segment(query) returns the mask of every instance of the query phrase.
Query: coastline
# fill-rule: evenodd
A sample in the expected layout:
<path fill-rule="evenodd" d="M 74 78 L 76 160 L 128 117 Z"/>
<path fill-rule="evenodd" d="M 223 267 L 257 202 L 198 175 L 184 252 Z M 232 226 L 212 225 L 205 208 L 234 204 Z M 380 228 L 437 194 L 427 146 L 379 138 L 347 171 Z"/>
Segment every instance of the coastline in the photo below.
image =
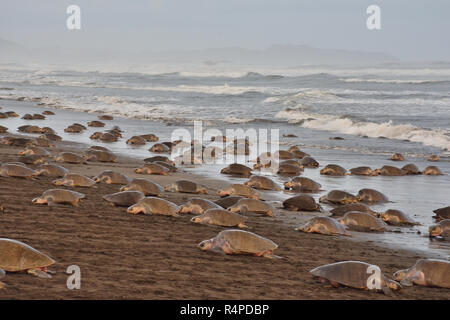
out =
<path fill-rule="evenodd" d="M 359 260 L 378 265 L 388 277 L 397 270 L 412 266 L 420 256 L 417 252 L 394 248 L 381 247 L 370 241 L 357 241 L 341 237 L 306 234 L 295 231 L 278 216 L 274 218 L 250 215 L 248 223 L 251 231 L 273 240 L 280 246 L 275 253 L 283 259 L 273 260 L 254 257 L 228 256 L 217 253 L 202 252 L 195 246 L 201 241 L 213 237 L 224 228 L 213 226 L 197 225 L 190 222 L 191 214 L 177 218 L 159 216 L 127 215 L 124 208 L 110 206 L 100 198 L 106 194 L 118 191 L 119 186 L 100 184 L 95 188 L 69 188 L 86 194 L 86 198 L 78 208 L 64 206 L 52 207 L 31 205 L 31 199 L 52 187 L 51 178 L 40 177 L 34 181 L 0 177 L 0 200 L 6 211 L 0 215 L 2 236 L 23 241 L 49 255 L 58 262 L 52 267 L 57 273 L 52 280 L 43 280 L 24 274 L 10 274 L 4 280 L 8 289 L 0 292 L 1 299 L 127 299 L 391 299 L 449 299 L 448 289 L 420 287 L 407 288 L 391 297 L 382 294 L 347 288 L 325 288 L 314 280 L 308 271 L 320 265 L 345 260 Z M 119 164 L 105 164 L 94 162 L 87 165 L 64 165 L 69 171 L 90 176 L 116 168 L 130 177 L 143 177 L 132 170 L 143 161 L 131 157 L 119 156 Z M 216 192 L 225 182 L 188 172 L 180 172 L 164 176 L 144 176 L 164 186 L 177 179 L 192 179 L 207 186 L 208 192 L 207 199 L 217 199 Z M 82 289 L 70 291 L 66 286 L 67 275 L 63 273 L 68 266 L 74 264 L 80 266 L 82 275 Z M 0 150 L 1 162 L 17 160 L 17 152 L 23 148 L 1 145 Z M 192 196 L 188 194 L 164 192 L 165 198 L 180 205 Z M 49 150 L 53 154 L 59 151 L 87 148 L 82 144 L 73 144 L 64 142 Z M 278 210 L 280 215 L 301 215 L 306 219 L 313 215 Z"/>

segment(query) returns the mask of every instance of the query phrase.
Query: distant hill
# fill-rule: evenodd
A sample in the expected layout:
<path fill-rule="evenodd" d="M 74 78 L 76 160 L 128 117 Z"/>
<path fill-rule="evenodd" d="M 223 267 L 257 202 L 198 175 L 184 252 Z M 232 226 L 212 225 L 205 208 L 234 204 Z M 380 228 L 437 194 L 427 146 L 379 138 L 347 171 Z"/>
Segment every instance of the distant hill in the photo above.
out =
<path fill-rule="evenodd" d="M 362 52 L 333 49 L 321 49 L 303 45 L 274 45 L 264 50 L 256 50 L 237 47 L 215 48 L 196 50 L 166 51 L 140 51 L 130 48 L 126 51 L 121 48 L 87 49 L 80 48 L 72 49 L 57 47 L 28 48 L 8 40 L 0 39 L 0 63 L 35 62 L 51 63 L 96 62 L 110 62 L 127 63 L 131 60 L 142 63 L 174 62 L 189 63 L 204 63 L 210 65 L 226 62 L 231 64 L 296 66 L 316 64 L 326 64 L 330 65 L 341 64 L 368 64 L 392 62 L 399 60 L 389 54 L 374 52 Z"/>

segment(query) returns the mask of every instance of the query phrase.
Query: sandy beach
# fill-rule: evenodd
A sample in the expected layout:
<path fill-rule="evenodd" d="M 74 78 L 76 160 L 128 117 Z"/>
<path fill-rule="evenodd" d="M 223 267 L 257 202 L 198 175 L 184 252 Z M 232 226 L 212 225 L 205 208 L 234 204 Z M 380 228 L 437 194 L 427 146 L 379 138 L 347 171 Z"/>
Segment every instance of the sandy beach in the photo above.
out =
<path fill-rule="evenodd" d="M 171 217 L 127 214 L 125 208 L 111 206 L 101 199 L 103 195 L 119 191 L 120 185 L 97 184 L 96 188 L 69 188 L 87 195 L 79 207 L 63 206 L 52 207 L 32 205 L 30 200 L 53 187 L 51 178 L 39 177 L 36 181 L 0 176 L 0 203 L 6 211 L 0 215 L 1 237 L 20 240 L 51 256 L 57 263 L 51 268 L 57 272 L 52 279 L 41 279 L 25 274 L 9 274 L 3 279 L 7 286 L 7 290 L 0 290 L 0 299 L 449 299 L 449 289 L 421 287 L 416 286 L 402 290 L 392 296 L 348 288 L 330 288 L 318 283 L 308 271 L 320 265 L 346 260 L 359 260 L 378 265 L 387 277 L 397 270 L 412 266 L 421 256 L 412 251 L 391 249 L 378 246 L 370 241 L 357 241 L 343 237 L 306 234 L 294 231 L 294 226 L 288 226 L 277 217 L 284 214 L 304 215 L 279 209 L 276 218 L 249 215 L 249 230 L 270 239 L 280 245 L 276 252 L 283 259 L 269 259 L 247 256 L 234 256 L 211 252 L 203 252 L 196 247 L 200 241 L 212 238 L 224 228 L 220 227 L 193 224 L 190 220 L 192 216 Z M 117 164 L 90 162 L 86 165 L 63 164 L 70 172 L 93 176 L 104 170 L 117 170 L 132 178 L 140 176 L 134 173 L 134 168 L 142 164 L 142 160 L 120 156 Z M 216 192 L 225 182 L 182 171 L 165 176 L 145 176 L 163 186 L 172 181 L 184 178 L 194 180 L 206 186 L 209 194 L 203 197 L 213 200 L 218 199 Z M 82 274 L 80 290 L 67 290 L 65 269 L 71 265 L 79 265 Z M 0 162 L 17 161 L 17 153 L 24 148 L 0 145 Z M 63 150 L 78 151 L 88 149 L 87 145 L 63 142 L 48 150 L 54 155 Z M 185 203 L 191 195 L 165 192 L 164 198 L 179 204 Z"/>

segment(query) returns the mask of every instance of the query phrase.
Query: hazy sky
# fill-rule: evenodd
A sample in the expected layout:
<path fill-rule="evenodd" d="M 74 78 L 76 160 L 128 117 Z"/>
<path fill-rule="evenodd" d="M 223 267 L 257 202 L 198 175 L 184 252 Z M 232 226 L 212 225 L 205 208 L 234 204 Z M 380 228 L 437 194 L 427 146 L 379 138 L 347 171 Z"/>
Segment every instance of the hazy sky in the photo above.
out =
<path fill-rule="evenodd" d="M 329 48 L 387 52 L 401 58 L 423 60 L 450 60 L 450 0 L 444 0 L 240 0 L 132 0 L 128 1 L 106 0 L 17 0 L 11 1 L 1 0 L 0 13 L 0 37 L 31 47 L 53 46 L 90 48 L 95 47 L 137 51 L 147 49 L 156 51 L 178 49 L 195 49 L 236 46 L 248 48 L 265 48 L 273 44 L 305 44 L 321 48 Z M 366 7 L 374 3 L 381 7 L 382 31 L 369 31 L 366 27 Z M 79 32 L 66 30 L 66 7 L 72 4 L 81 6 L 81 20 L 82 28 Z"/>

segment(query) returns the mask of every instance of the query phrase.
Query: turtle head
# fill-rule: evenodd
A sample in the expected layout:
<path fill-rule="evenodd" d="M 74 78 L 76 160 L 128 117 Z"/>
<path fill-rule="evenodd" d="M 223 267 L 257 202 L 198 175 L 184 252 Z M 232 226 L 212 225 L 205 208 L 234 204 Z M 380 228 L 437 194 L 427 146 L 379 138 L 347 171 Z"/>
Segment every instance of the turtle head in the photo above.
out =
<path fill-rule="evenodd" d="M 217 192 L 217 196 L 218 195 L 221 197 L 229 196 L 230 194 L 228 191 L 224 190 L 220 190 Z"/>
<path fill-rule="evenodd" d="M 402 289 L 402 286 L 396 281 L 389 279 L 387 279 L 386 282 L 386 286 L 390 289 L 396 291 Z"/>
<path fill-rule="evenodd" d="M 38 198 L 34 198 L 32 201 L 32 204 L 45 204 L 47 202 L 46 199 L 40 198 L 42 197 L 36 197 Z"/>
<path fill-rule="evenodd" d="M 442 229 L 439 225 L 433 225 L 429 227 L 429 233 L 430 237 L 435 237 L 441 235 L 443 230 Z"/>
<path fill-rule="evenodd" d="M 402 280 L 406 277 L 407 273 L 408 270 L 400 270 L 396 272 L 393 275 L 393 279 L 397 281 L 401 281 Z"/>
<path fill-rule="evenodd" d="M 202 220 L 200 216 L 196 216 L 192 218 L 191 221 L 192 222 L 197 223 L 201 223 L 202 221 Z"/>
<path fill-rule="evenodd" d="M 293 183 L 290 181 L 288 181 L 284 183 L 284 187 L 285 189 L 289 189 L 293 187 Z"/>
<path fill-rule="evenodd" d="M 134 214 L 136 214 L 141 213 L 145 211 L 145 209 L 142 205 L 138 204 L 136 204 L 131 206 L 127 209 L 127 213 Z"/>
<path fill-rule="evenodd" d="M 55 185 L 62 185 L 66 182 L 65 179 L 56 179 L 58 180 L 54 180 L 52 183 Z"/>
<path fill-rule="evenodd" d="M 201 250 L 210 250 L 212 247 L 212 241 L 213 243 L 212 239 L 208 240 L 205 240 L 199 243 L 198 246 Z"/>
<path fill-rule="evenodd" d="M 181 207 L 180 213 L 184 214 L 189 213 L 193 212 L 192 211 L 192 210 L 191 206 L 185 205 Z"/>
<path fill-rule="evenodd" d="M 383 212 L 380 217 L 384 222 L 385 220 L 385 222 L 390 220 L 389 218 L 389 214 L 387 212 Z"/>
<path fill-rule="evenodd" d="M 120 188 L 120 190 L 121 192 L 130 190 L 130 186 L 124 186 Z"/>
<path fill-rule="evenodd" d="M 134 170 L 136 171 L 134 172 L 139 174 L 143 172 L 143 169 L 141 168 L 137 168 Z"/>

